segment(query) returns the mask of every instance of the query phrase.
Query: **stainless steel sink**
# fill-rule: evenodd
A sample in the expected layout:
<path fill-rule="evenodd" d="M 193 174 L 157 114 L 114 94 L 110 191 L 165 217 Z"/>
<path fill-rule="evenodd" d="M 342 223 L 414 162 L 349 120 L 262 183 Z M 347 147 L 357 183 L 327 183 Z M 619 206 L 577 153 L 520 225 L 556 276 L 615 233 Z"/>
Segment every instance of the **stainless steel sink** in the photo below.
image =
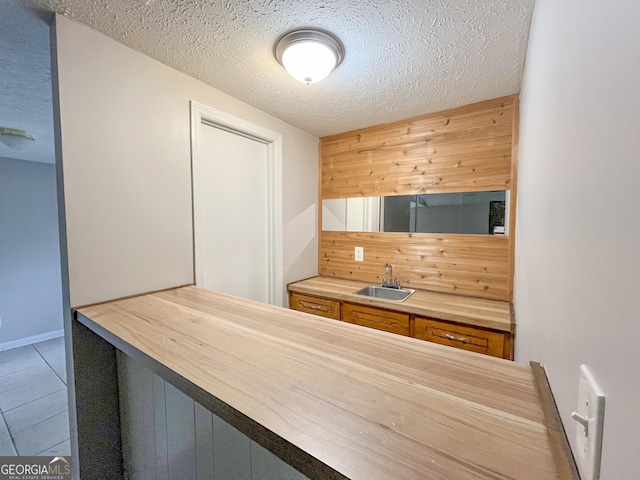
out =
<path fill-rule="evenodd" d="M 415 292 L 415 290 L 406 288 L 394 288 L 375 285 L 370 285 L 354 293 L 356 295 L 367 297 L 387 300 L 395 302 L 401 302 L 405 300 Z"/>

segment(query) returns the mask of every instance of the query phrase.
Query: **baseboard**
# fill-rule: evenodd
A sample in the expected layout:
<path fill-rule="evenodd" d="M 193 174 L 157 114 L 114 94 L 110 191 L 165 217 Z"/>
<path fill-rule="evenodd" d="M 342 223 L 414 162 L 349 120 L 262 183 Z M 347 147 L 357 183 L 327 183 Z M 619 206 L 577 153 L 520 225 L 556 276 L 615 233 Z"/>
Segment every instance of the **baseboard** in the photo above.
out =
<path fill-rule="evenodd" d="M 41 342 L 55 338 L 62 337 L 64 334 L 64 329 L 53 331 L 42 334 L 24 338 L 2 343 L 0 343 L 0 352 L 32 344 Z"/>

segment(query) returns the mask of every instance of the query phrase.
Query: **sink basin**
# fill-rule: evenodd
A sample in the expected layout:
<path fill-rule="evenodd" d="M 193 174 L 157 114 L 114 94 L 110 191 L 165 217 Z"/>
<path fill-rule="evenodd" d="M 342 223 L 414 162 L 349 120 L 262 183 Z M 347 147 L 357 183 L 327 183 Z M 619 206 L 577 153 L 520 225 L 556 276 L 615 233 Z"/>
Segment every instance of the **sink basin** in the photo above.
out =
<path fill-rule="evenodd" d="M 391 288 L 374 285 L 370 285 L 354 293 L 356 295 L 379 299 L 387 300 L 395 302 L 401 302 L 405 300 L 416 291 L 412 289 L 402 288 Z"/>

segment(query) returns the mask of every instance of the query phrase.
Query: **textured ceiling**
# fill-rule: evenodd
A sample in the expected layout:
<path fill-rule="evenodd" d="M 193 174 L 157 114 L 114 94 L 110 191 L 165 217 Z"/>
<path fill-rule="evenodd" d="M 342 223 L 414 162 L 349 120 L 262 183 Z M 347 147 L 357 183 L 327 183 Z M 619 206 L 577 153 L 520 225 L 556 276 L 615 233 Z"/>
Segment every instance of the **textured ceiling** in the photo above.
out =
<path fill-rule="evenodd" d="M 47 163 L 54 163 L 53 111 L 50 68 L 49 25 L 32 12 L 26 11 L 11 1 L 0 0 L 0 127 L 15 128 L 28 131 L 36 137 L 36 141 L 25 150 L 15 150 L 0 143 L 0 157 L 37 161 Z"/>
<path fill-rule="evenodd" d="M 533 0 L 172 0 L 22 0 L 20 2 L 57 12 L 103 33 L 126 45 L 314 134 L 322 136 L 401 119 L 519 92 Z M 303 27 L 317 27 L 335 33 L 345 45 L 346 55 L 342 64 L 322 82 L 310 85 L 300 83 L 289 77 L 273 56 L 273 44 L 284 32 Z"/>

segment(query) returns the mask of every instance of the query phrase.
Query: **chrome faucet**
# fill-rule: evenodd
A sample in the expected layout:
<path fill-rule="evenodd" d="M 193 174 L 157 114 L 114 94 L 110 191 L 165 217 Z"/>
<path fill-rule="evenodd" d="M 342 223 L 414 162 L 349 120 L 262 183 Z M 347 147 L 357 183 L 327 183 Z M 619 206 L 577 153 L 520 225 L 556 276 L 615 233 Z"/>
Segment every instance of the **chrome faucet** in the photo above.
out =
<path fill-rule="evenodd" d="M 388 274 L 388 279 L 384 278 L 381 285 L 382 287 L 393 288 L 400 288 L 400 284 L 398 279 L 393 280 L 393 268 L 391 264 L 386 264 L 385 268 L 385 272 L 387 276 Z"/>

